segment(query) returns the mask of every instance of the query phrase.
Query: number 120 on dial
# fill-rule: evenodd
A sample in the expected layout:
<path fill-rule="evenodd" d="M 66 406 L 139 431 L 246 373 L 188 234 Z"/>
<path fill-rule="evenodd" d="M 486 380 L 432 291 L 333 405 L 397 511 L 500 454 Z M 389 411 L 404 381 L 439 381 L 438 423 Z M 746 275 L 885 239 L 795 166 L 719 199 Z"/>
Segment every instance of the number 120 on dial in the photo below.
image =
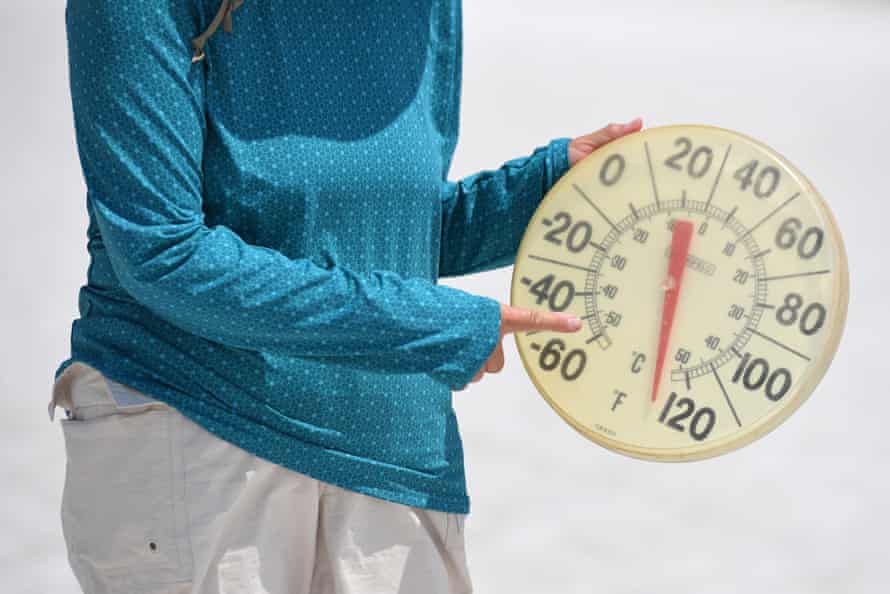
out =
<path fill-rule="evenodd" d="M 511 305 L 572 313 L 582 318 L 582 329 L 574 333 L 532 332 L 514 334 L 525 369 L 546 401 L 570 425 L 597 444 L 634 457 L 664 461 L 694 460 L 722 454 L 745 445 L 774 429 L 802 404 L 823 376 L 837 348 L 844 324 L 848 297 L 848 272 L 842 240 L 830 210 L 807 178 L 786 159 L 756 139 L 725 129 L 692 124 L 651 128 L 611 142 L 573 166 L 545 196 L 530 221 L 518 250 L 511 286 Z"/>

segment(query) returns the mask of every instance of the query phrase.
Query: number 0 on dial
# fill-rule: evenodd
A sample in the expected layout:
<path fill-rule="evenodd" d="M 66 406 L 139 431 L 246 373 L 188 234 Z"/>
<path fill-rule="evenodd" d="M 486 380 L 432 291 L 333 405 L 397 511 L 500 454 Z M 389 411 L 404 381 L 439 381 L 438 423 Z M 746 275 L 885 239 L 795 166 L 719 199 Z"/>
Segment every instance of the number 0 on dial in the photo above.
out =
<path fill-rule="evenodd" d="M 838 346 L 845 320 L 848 297 L 848 272 L 843 243 L 832 214 L 809 180 L 782 156 L 760 142 L 731 130 L 699 125 L 654 127 L 610 142 L 572 167 L 542 200 L 529 223 L 519 248 L 512 277 L 511 304 L 520 307 L 572 313 L 582 318 L 582 329 L 576 332 L 530 332 L 514 334 L 524 366 L 541 395 L 566 422 L 592 441 L 629 456 L 662 461 L 694 460 L 722 454 L 749 443 L 775 428 L 802 404 L 822 378 Z"/>

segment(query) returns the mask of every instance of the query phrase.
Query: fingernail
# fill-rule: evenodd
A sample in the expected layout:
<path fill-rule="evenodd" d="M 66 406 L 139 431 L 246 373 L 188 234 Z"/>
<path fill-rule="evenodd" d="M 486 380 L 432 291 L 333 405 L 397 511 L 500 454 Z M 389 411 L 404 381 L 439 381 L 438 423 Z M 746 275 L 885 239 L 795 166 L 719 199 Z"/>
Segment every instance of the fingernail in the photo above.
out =
<path fill-rule="evenodd" d="M 573 316 L 567 316 L 567 322 L 569 329 L 574 330 L 578 330 L 581 326 L 581 321 L 579 317 Z"/>

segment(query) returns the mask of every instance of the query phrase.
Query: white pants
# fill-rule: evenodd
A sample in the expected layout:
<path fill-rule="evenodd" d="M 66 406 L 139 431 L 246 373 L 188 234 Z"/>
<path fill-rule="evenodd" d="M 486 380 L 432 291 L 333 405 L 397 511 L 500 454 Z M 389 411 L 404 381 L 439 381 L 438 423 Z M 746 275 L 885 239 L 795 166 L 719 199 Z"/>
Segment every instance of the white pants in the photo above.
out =
<path fill-rule="evenodd" d="M 61 515 L 70 564 L 85 594 L 372 594 L 376 593 L 425 594 L 473 592 L 465 556 L 463 526 L 465 515 L 413 507 L 354 492 L 265 461 L 213 435 L 162 402 L 109 379 L 91 367 L 76 361 L 55 381 L 50 416 L 58 404 L 70 412 L 62 421 L 67 460 Z"/>

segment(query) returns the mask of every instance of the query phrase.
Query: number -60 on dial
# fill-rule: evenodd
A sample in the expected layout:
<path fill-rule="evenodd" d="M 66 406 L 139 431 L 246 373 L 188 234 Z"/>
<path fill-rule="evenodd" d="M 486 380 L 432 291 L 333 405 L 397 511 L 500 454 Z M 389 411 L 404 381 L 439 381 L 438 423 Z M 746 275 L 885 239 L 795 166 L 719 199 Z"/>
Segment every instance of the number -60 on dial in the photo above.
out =
<path fill-rule="evenodd" d="M 694 460 L 718 455 L 742 446 L 774 429 L 803 403 L 823 376 L 837 348 L 845 320 L 848 296 L 848 272 L 842 240 L 829 208 L 805 176 L 786 159 L 759 141 L 726 129 L 697 125 L 656 127 L 612 141 L 578 163 L 564 175 L 538 205 L 520 244 L 512 277 L 511 305 L 572 313 L 582 318 L 582 329 L 573 333 L 541 331 L 514 334 L 523 364 L 540 394 L 566 422 L 595 443 L 634 457 L 664 461 Z"/>

